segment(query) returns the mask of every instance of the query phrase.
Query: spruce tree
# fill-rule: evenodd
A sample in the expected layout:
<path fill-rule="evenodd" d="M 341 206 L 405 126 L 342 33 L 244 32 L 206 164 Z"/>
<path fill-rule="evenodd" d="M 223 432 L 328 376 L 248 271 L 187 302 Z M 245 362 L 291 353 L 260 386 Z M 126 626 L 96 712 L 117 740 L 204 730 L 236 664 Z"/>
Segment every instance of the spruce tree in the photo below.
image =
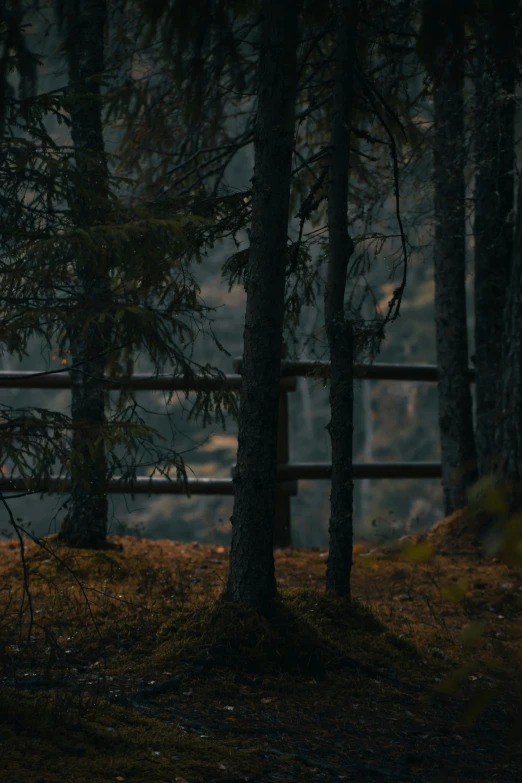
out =
<path fill-rule="evenodd" d="M 145 350 L 159 373 L 167 363 L 175 375 L 183 374 L 188 388 L 198 387 L 197 378 L 223 375 L 209 366 L 201 367 L 190 358 L 190 344 L 195 329 L 204 328 L 211 312 L 199 298 L 199 289 L 190 267 L 200 257 L 217 214 L 212 205 L 192 199 L 151 201 L 123 198 L 121 181 L 111 173 L 111 163 L 104 152 L 102 113 L 103 5 L 82 3 L 80 8 L 60 7 L 65 25 L 78 24 L 66 37 L 70 82 L 67 90 L 32 96 L 30 100 L 9 97 L 4 101 L 5 131 L 1 141 L 4 152 L 0 174 L 4 185 L 1 268 L 2 316 L 0 339 L 8 352 L 26 356 L 31 338 L 39 337 L 73 374 L 73 417 L 39 408 L 21 409 L 3 405 L 0 462 L 27 480 L 27 488 L 43 487 L 58 465 L 58 475 L 72 482 L 72 508 L 61 535 L 71 545 L 104 546 L 107 527 L 105 482 L 110 474 L 132 482 L 139 467 L 138 453 L 145 448 L 159 471 L 168 477 L 173 467 L 178 479 L 186 478 L 183 460 L 173 447 L 158 447 L 156 429 L 146 426 L 137 414 L 130 381 L 134 355 Z M 224 391 L 205 393 L 200 384 L 192 413 L 223 419 L 222 406 L 235 410 L 234 394 Z M 46 128 L 46 119 L 52 117 L 70 129 L 73 145 L 58 144 Z M 104 375 L 130 382 L 111 407 Z"/>

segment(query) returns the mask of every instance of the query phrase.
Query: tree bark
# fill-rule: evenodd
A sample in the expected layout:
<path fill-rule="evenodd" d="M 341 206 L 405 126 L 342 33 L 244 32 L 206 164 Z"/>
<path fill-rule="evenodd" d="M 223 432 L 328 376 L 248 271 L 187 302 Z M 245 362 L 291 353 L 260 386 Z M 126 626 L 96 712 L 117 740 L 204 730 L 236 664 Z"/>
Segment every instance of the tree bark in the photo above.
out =
<path fill-rule="evenodd" d="M 496 37 L 489 25 L 485 25 L 480 38 L 478 76 L 475 82 L 476 103 L 475 108 L 475 143 L 477 174 L 475 192 L 475 347 L 476 383 L 476 427 L 475 432 L 479 475 L 491 473 L 496 425 L 495 416 L 502 373 L 502 355 L 500 349 L 504 324 L 504 309 L 513 253 L 514 169 L 515 164 L 514 143 L 516 63 L 514 57 L 505 54 L 505 29 Z"/>
<path fill-rule="evenodd" d="M 500 393 L 497 406 L 494 470 L 498 478 L 509 485 L 512 491 L 511 502 L 512 510 L 520 511 L 522 504 L 522 180 L 519 180 L 518 189 L 516 226 L 513 259 L 504 315 L 504 325 L 502 345 L 502 372 Z"/>
<path fill-rule="evenodd" d="M 434 81 L 434 105 L 435 123 L 434 156 L 435 218 L 435 242 L 434 253 L 436 348 L 439 371 L 439 421 L 445 514 L 450 514 L 467 504 L 467 487 L 476 479 L 476 456 L 473 431 L 472 404 L 468 367 L 468 350 L 465 289 L 465 203 L 463 126 L 464 44 L 464 24 L 462 15 L 456 15 L 456 20 L 450 27 L 443 43 L 438 51 Z"/>
<path fill-rule="evenodd" d="M 242 371 L 243 378 L 239 421 L 238 448 L 227 595 L 228 600 L 249 604 L 267 617 L 274 611 L 277 593 L 275 584 L 273 550 L 273 528 L 275 513 L 278 403 L 284 304 L 285 270 L 296 87 L 296 65 L 298 0 L 265 0 L 262 6 L 262 25 L 258 72 L 258 104 L 255 125 L 255 164 L 252 195 L 252 220 L 247 283 L 247 294 Z"/>
<path fill-rule="evenodd" d="M 344 312 L 344 298 L 347 279 L 348 262 L 354 248 L 348 229 L 348 185 L 350 154 L 350 137 L 352 124 L 355 56 L 358 15 L 358 0 L 341 0 L 337 28 L 335 59 L 335 78 L 332 114 L 331 149 L 328 196 L 329 257 L 324 299 L 325 307 L 325 324 L 331 359 L 330 401 L 331 417 L 327 428 L 331 437 L 332 461 L 331 508 L 329 526 L 329 554 L 326 579 L 326 589 L 341 597 L 349 596 L 353 545 L 353 478 L 352 455 L 353 419 L 353 324 Z"/>
<path fill-rule="evenodd" d="M 107 464 L 103 437 L 105 420 L 105 392 L 103 380 L 108 339 L 107 327 L 96 322 L 95 316 L 110 301 L 110 277 L 105 258 L 98 254 L 93 257 L 80 258 L 77 263 L 78 323 L 70 335 L 72 366 L 71 412 L 73 429 L 71 463 L 72 488 L 69 511 L 61 527 L 60 538 L 72 546 L 90 548 L 102 547 L 106 543 L 108 507 L 107 490 Z M 99 77 L 104 73 L 104 41 L 107 13 L 106 0 L 71 0 L 65 5 L 66 49 L 68 60 L 71 127 L 77 174 L 70 205 L 75 225 L 87 229 L 104 218 L 108 196 L 108 172 L 104 146 Z"/>
<path fill-rule="evenodd" d="M 369 464 L 373 459 L 373 449 L 374 427 L 371 392 L 372 388 L 372 383 L 369 379 L 362 382 L 362 408 L 364 424 L 364 436 L 362 454 L 363 461 Z M 360 504 L 360 517 L 363 522 L 366 521 L 370 506 L 371 490 L 371 483 L 370 479 L 364 479 L 359 482 L 361 503 Z M 367 319 L 370 320 L 375 316 L 375 310 L 373 304 L 367 299 L 365 306 Z"/>

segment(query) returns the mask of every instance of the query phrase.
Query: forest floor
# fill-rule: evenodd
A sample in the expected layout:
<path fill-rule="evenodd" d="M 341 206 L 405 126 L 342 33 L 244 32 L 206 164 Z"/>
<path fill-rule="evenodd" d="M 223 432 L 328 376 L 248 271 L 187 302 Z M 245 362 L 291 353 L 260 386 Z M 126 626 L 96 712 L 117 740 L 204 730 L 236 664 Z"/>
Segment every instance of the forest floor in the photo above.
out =
<path fill-rule="evenodd" d="M 455 516 L 440 523 L 428 537 L 403 541 L 392 547 L 355 547 L 352 605 L 324 593 L 327 551 L 276 550 L 276 577 L 283 604 L 272 624 L 246 610 L 216 602 L 226 579 L 228 554 L 225 547 L 114 536 L 108 549 L 96 553 L 69 549 L 51 537 L 25 546 L 31 607 L 24 593 L 19 546 L 15 540 L 0 543 L 0 775 L 1 783 L 200 783 L 360 781 L 430 783 L 521 783 L 522 568 L 484 557 L 470 543 Z"/>

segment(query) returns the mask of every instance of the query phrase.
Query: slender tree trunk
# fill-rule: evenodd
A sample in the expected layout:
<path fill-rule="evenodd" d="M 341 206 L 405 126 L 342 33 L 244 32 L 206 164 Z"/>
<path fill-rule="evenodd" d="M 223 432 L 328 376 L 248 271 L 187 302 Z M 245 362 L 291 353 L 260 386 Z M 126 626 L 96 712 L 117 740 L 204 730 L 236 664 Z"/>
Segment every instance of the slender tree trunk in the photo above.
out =
<path fill-rule="evenodd" d="M 371 400 L 372 383 L 369 379 L 362 382 L 362 408 L 364 424 L 364 435 L 362 455 L 363 461 L 367 463 L 371 462 L 373 458 L 373 448 L 374 426 L 373 414 Z M 371 494 L 371 483 L 370 479 L 364 479 L 360 481 L 361 507 L 361 520 L 365 521 L 369 511 Z M 375 312 L 373 304 L 367 300 L 365 303 L 366 316 L 369 321 L 374 318 Z"/>
<path fill-rule="evenodd" d="M 105 420 L 105 393 L 103 381 L 108 334 L 105 327 L 96 323 L 95 316 L 110 299 L 110 278 L 104 257 L 97 255 L 91 259 L 81 258 L 77 264 L 79 318 L 77 326 L 70 334 L 72 361 L 78 367 L 71 370 L 72 388 L 71 404 L 73 432 L 71 463 L 72 488 L 69 511 L 62 525 L 60 537 L 72 546 L 98 548 L 106 543 L 108 505 L 106 485 L 107 481 L 107 466 L 103 435 Z M 100 98 L 100 77 L 104 70 L 104 41 L 107 13 L 106 0 L 69 0 L 65 7 L 66 47 L 69 75 L 69 91 L 71 99 L 71 132 L 76 160 L 77 178 L 70 206 L 77 226 L 86 228 L 103 220 L 107 204 L 108 190 L 108 173 L 104 145 Z"/>
<path fill-rule="evenodd" d="M 278 403 L 284 303 L 285 270 L 296 87 L 296 64 L 298 9 L 298 0 L 265 0 L 262 5 L 262 28 L 259 58 L 258 104 L 255 128 L 255 168 L 253 180 L 252 214 L 242 372 L 243 378 L 239 423 L 238 448 L 227 597 L 230 601 L 247 603 L 268 617 L 274 611 L 276 596 L 273 553 L 273 528 L 275 513 Z"/>
<path fill-rule="evenodd" d="M 510 485 L 513 492 L 511 503 L 513 510 L 519 511 L 522 506 L 522 180 L 519 180 L 518 189 L 516 226 L 513 259 L 504 315 L 504 325 L 502 345 L 502 371 L 500 392 L 497 407 L 494 470 L 499 478 Z"/>
<path fill-rule="evenodd" d="M 327 428 L 330 434 L 332 450 L 331 512 L 329 526 L 329 554 L 326 579 L 326 589 L 341 597 L 349 596 L 353 545 L 353 478 L 352 455 L 353 419 L 353 324 L 344 314 L 344 301 L 348 262 L 354 248 L 348 229 L 348 189 L 350 137 L 352 124 L 355 56 L 358 15 L 358 0 L 341 0 L 338 20 L 335 59 L 335 80 L 332 117 L 331 150 L 328 197 L 329 257 L 325 295 L 325 323 L 331 362 L 330 400 L 331 418 Z"/>
<path fill-rule="evenodd" d="M 498 399 L 502 369 L 501 345 L 504 323 L 504 309 L 513 253 L 514 169 L 515 164 L 514 141 L 516 64 L 514 57 L 503 56 L 496 46 L 489 27 L 482 34 L 477 76 L 475 83 L 476 100 L 475 115 L 475 143 L 477 174 L 475 192 L 475 344 L 476 386 L 476 428 L 475 432 L 479 473 L 484 476 L 492 471 L 495 430 L 495 411 Z"/>
<path fill-rule="evenodd" d="M 435 308 L 437 361 L 439 369 L 439 420 L 445 514 L 449 514 L 467 504 L 466 489 L 476 479 L 476 460 L 469 375 L 465 285 L 465 203 L 463 127 L 464 43 L 464 24 L 462 19 L 451 26 L 447 36 L 437 55 L 434 90 L 435 135 L 434 140 L 435 232 L 434 264 L 435 274 Z"/>

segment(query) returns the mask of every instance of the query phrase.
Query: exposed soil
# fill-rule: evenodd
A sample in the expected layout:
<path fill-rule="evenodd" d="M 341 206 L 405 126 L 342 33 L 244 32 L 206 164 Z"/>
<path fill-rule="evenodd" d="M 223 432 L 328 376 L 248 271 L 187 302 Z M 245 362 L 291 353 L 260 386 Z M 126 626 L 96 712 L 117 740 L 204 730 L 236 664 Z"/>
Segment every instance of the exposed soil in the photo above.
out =
<path fill-rule="evenodd" d="M 283 602 L 272 624 L 245 609 L 217 601 L 227 575 L 227 550 L 216 546 L 112 537 L 110 549 L 94 553 L 68 549 L 53 538 L 43 539 L 44 550 L 29 542 L 26 547 L 33 617 L 32 642 L 18 640 L 19 629 L 27 636 L 30 614 L 26 599 L 20 613 L 23 581 L 17 542 L 0 543 L 0 650 L 4 685 L 0 693 L 0 767 L 4 783 L 100 783 L 106 781 L 181 783 L 252 781 L 414 781 L 418 783 L 496 782 L 517 783 L 521 780 L 520 664 L 522 659 L 522 566 L 486 558 L 463 532 L 462 519 L 454 517 L 441 523 L 427 538 L 406 540 L 391 548 L 355 547 L 352 605 L 324 593 L 326 551 L 281 550 L 275 552 L 277 581 Z"/>

